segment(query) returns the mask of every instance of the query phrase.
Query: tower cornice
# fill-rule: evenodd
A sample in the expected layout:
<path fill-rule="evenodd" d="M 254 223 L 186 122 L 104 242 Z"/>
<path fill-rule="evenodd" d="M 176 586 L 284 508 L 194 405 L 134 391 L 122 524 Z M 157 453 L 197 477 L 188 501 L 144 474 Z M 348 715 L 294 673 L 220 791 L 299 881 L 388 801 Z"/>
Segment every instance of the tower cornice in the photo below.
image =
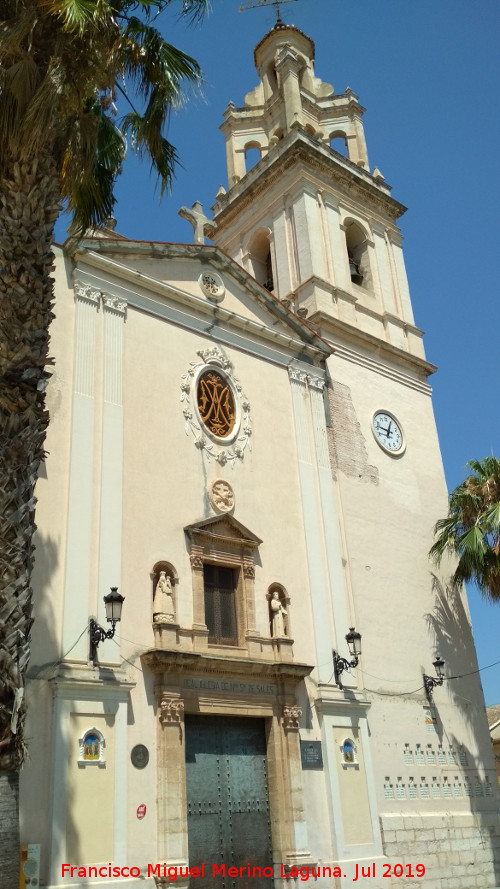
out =
<path fill-rule="evenodd" d="M 321 145 L 301 129 L 297 128 L 280 143 L 222 197 L 213 207 L 214 221 L 219 231 L 230 224 L 235 215 L 259 198 L 260 193 L 284 176 L 292 166 L 300 167 L 302 171 L 308 171 L 330 181 L 332 185 L 349 191 L 350 196 L 356 196 L 375 211 L 381 213 L 394 221 L 401 217 L 407 208 L 390 196 L 390 186 L 380 183 L 368 172 L 331 149 Z"/>

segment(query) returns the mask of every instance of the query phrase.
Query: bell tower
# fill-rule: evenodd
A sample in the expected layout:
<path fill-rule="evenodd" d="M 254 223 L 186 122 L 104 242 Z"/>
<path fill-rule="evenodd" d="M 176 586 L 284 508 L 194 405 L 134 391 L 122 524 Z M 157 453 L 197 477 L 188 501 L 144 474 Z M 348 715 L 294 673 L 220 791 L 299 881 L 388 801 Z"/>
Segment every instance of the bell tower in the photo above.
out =
<path fill-rule="evenodd" d="M 391 191 L 377 167 L 370 171 L 362 119 L 365 110 L 351 88 L 337 95 L 332 86 L 314 75 L 314 42 L 300 30 L 279 20 L 253 50 L 259 82 L 245 97 L 243 107 L 228 103 L 221 128 L 226 140 L 228 191 L 220 187 L 214 209 L 213 240 L 292 310 L 305 317 L 325 335 L 347 324 L 419 358 L 424 358 L 421 333 L 414 325 L 397 220 L 407 209 L 391 197 Z"/>

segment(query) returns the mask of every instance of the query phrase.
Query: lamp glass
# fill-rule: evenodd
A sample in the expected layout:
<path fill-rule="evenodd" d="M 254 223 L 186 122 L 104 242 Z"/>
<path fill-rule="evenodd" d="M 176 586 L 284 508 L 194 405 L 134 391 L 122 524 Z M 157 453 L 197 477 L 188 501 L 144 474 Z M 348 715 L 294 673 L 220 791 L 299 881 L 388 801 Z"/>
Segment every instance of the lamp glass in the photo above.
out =
<path fill-rule="evenodd" d="M 444 677 L 444 661 L 438 654 L 433 664 L 438 678 L 441 679 Z"/>
<path fill-rule="evenodd" d="M 105 602 L 106 616 L 108 622 L 119 622 L 121 619 L 121 614 L 124 597 L 118 593 L 118 589 L 116 587 L 111 589 L 110 593 L 103 597 Z"/>
<path fill-rule="evenodd" d="M 346 638 L 351 656 L 355 657 L 359 657 L 361 654 L 361 634 L 356 631 L 353 626 L 349 632 L 346 636 Z"/>

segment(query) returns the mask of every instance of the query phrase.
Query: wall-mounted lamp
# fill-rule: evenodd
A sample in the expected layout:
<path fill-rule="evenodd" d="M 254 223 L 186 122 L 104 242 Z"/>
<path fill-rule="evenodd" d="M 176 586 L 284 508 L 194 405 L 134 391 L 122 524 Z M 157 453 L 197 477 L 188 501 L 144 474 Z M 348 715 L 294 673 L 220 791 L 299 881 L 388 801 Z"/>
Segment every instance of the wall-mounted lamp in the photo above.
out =
<path fill-rule="evenodd" d="M 430 702 L 432 699 L 432 692 L 435 687 L 443 685 L 444 678 L 444 673 L 443 669 L 444 665 L 444 660 L 438 655 L 433 663 L 436 673 L 436 677 L 433 677 L 423 674 L 423 678 L 426 696 Z"/>
<path fill-rule="evenodd" d="M 346 669 L 357 667 L 361 653 L 361 634 L 352 627 L 349 632 L 345 637 L 348 644 L 349 652 L 351 657 L 351 661 L 341 657 L 334 649 L 332 653 L 333 657 L 334 672 L 335 682 L 339 688 L 343 687 L 340 679 L 342 672 Z"/>
<path fill-rule="evenodd" d="M 103 597 L 105 605 L 107 621 L 112 624 L 112 628 L 106 632 L 93 618 L 90 619 L 89 626 L 90 643 L 89 650 L 89 659 L 94 665 L 97 660 L 97 646 L 104 640 L 113 638 L 115 633 L 116 623 L 121 620 L 121 615 L 124 598 L 118 591 L 118 587 L 112 587 L 109 593 Z"/>

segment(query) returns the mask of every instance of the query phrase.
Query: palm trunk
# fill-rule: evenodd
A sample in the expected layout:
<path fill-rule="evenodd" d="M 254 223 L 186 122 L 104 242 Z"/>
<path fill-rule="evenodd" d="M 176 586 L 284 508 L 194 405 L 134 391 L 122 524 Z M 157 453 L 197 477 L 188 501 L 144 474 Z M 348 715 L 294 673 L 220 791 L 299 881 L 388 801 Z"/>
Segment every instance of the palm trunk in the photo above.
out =
<path fill-rule="evenodd" d="M 49 337 L 48 330 L 51 319 L 53 254 L 51 248 L 54 223 L 58 213 L 58 181 L 51 156 L 46 155 L 24 163 L 12 163 L 0 178 L 0 560 L 0 780 L 0 796 L 9 810 L 0 813 L 0 889 L 10 889 L 18 885 L 19 863 L 18 776 L 26 751 L 23 733 L 25 712 L 23 702 L 24 679 L 29 660 L 32 605 L 31 575 L 33 562 L 34 509 L 35 505 L 34 489 L 43 449 L 48 417 L 44 404 L 43 373 L 47 358 Z"/>

